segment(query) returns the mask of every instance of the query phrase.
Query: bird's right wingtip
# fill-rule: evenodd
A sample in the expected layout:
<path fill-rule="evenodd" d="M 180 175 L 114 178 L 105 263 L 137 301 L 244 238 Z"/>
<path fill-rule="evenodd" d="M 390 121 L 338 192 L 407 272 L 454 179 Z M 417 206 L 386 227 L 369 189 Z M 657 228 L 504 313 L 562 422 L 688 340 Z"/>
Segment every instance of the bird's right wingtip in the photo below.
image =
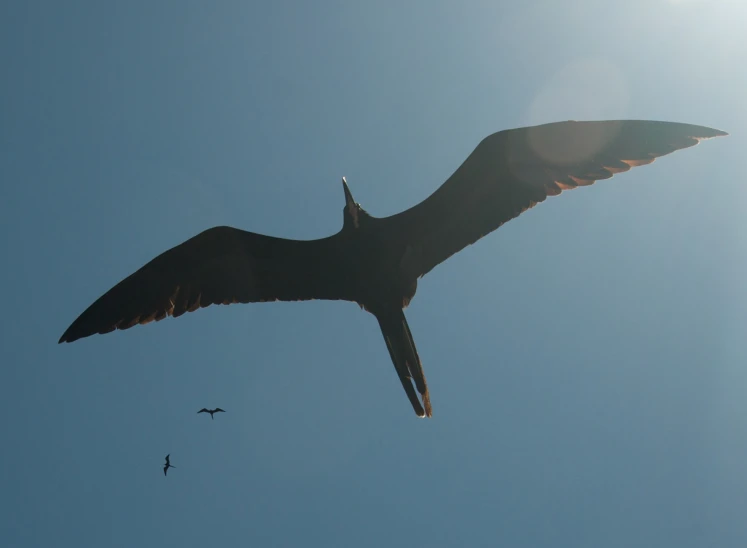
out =
<path fill-rule="evenodd" d="M 88 325 L 82 324 L 76 321 L 67 328 L 58 341 L 58 344 L 65 343 L 71 343 L 83 338 L 85 338 L 95 334 L 102 334 L 112 332 L 119 327 L 113 327 L 105 330 L 92 328 Z"/>
<path fill-rule="evenodd" d="M 75 331 L 77 331 L 72 328 L 76 325 L 74 323 L 68 327 L 61 336 L 59 340 L 58 339 L 58 344 L 64 343 L 68 343 L 72 342 L 76 340 L 81 337 L 79 335 L 75 336 Z"/>

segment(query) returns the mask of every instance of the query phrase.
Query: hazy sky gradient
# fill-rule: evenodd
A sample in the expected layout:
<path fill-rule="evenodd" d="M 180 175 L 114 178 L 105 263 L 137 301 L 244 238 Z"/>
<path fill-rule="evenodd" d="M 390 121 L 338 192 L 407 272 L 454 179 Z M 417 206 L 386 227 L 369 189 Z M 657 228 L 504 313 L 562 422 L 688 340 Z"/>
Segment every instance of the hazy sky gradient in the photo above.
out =
<path fill-rule="evenodd" d="M 3 289 L 0 396 L 4 405 L 0 459 L 0 544 L 7 547 L 318 546 L 394 547 L 509 546 L 598 548 L 747 546 L 747 182 L 744 175 L 747 122 L 747 4 L 737 1 L 672 0 L 476 2 L 265 2 L 71 2 L 3 2 L 0 9 L 0 285 Z M 563 119 L 643 118 L 703 124 L 732 133 L 603 182 L 549 199 L 427 274 L 407 314 L 430 385 L 435 417 L 418 421 L 400 385 L 374 318 L 349 302 L 278 303 L 219 307 L 125 331 L 57 346 L 62 331 L 99 295 L 161 252 L 211 226 L 224 224 L 276 236 L 307 239 L 330 235 L 342 227 L 343 175 L 357 200 L 375 216 L 391 215 L 428 197 L 487 135 L 502 129 Z M 197 410 L 217 405 L 228 411 L 211 419 Z M 161 466 L 168 452 L 175 467 L 164 479 Z"/>

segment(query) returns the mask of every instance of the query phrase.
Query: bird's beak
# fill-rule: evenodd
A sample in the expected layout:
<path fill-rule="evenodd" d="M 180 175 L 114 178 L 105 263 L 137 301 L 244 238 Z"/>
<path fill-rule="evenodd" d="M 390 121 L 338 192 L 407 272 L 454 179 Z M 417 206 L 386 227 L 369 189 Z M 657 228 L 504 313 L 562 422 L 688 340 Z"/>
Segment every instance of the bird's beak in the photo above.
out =
<path fill-rule="evenodd" d="M 351 193 L 347 185 L 345 177 L 343 177 L 342 182 L 345 194 L 346 206 L 350 215 L 353 220 L 355 228 L 359 228 L 359 224 L 358 213 L 357 205 L 353 198 Z"/>
<path fill-rule="evenodd" d="M 354 206 L 355 202 L 350 191 L 346 182 L 346 178 L 342 176 L 342 182 L 344 190 L 345 195 L 346 205 L 350 208 Z"/>

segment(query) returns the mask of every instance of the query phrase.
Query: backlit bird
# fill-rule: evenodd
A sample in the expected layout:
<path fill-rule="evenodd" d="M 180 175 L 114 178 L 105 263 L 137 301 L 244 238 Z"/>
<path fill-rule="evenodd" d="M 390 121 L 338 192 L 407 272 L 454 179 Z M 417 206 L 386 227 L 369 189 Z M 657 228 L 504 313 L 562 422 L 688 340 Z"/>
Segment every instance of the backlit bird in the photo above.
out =
<path fill-rule="evenodd" d="M 163 470 L 164 470 L 164 474 L 166 477 L 168 468 L 175 468 L 174 466 L 170 465 L 170 454 L 167 454 L 166 458 L 165 456 L 165 464 Z"/>
<path fill-rule="evenodd" d="M 211 417 L 211 421 L 213 418 L 213 414 L 217 412 L 225 412 L 224 410 L 220 408 L 216 408 L 212 410 L 206 409 L 208 408 L 204 408 L 199 411 L 196 413 L 201 413 L 206 412 L 210 414 Z"/>
<path fill-rule="evenodd" d="M 652 162 L 659 157 L 727 133 L 706 127 L 678 123 L 630 120 L 626 121 L 562 122 L 497 132 L 483 140 L 453 175 L 427 199 L 404 212 L 385 218 L 372 217 L 355 201 L 343 177 L 345 201 L 342 231 L 323 239 L 304 241 L 276 238 L 224 226 L 212 228 L 161 254 L 101 296 L 70 325 L 58 342 L 70 342 L 93 334 L 109 332 L 184 314 L 214 304 L 321 299 L 353 301 L 376 317 L 396 372 L 417 416 L 432 416 L 431 403 L 423 368 L 404 312 L 417 290 L 417 280 L 446 259 L 548 197 Z"/>

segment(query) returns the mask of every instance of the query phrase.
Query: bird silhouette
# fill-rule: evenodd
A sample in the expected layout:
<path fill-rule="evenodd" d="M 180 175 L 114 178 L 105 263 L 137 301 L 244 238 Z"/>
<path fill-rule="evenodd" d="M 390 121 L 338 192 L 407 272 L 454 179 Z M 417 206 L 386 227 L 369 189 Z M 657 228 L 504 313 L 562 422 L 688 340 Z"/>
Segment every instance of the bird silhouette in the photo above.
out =
<path fill-rule="evenodd" d="M 199 411 L 196 413 L 201 413 L 206 412 L 210 414 L 211 417 L 211 421 L 213 418 L 213 414 L 217 412 L 225 412 L 224 410 L 220 408 L 216 408 L 212 410 L 206 409 L 208 408 L 204 408 Z"/>
<path fill-rule="evenodd" d="M 170 464 L 170 454 L 167 454 L 166 458 L 165 456 L 165 464 L 163 470 L 164 470 L 164 474 L 166 477 L 168 468 L 176 468 Z"/>
<path fill-rule="evenodd" d="M 214 304 L 321 299 L 353 301 L 376 317 L 397 374 L 417 416 L 432 416 L 428 385 L 404 311 L 417 291 L 417 280 L 446 259 L 547 198 L 654 161 L 658 157 L 697 144 L 700 140 L 728 134 L 723 131 L 689 124 L 634 120 L 562 122 L 502 131 L 486 137 L 442 186 L 423 202 L 387 218 L 375 218 L 355 202 L 346 181 L 342 180 L 345 199 L 341 232 L 318 240 L 301 241 L 277 238 L 223 226 L 211 228 L 160 255 L 110 289 L 79 316 L 61 336 L 60 343 L 173 317 Z"/>

